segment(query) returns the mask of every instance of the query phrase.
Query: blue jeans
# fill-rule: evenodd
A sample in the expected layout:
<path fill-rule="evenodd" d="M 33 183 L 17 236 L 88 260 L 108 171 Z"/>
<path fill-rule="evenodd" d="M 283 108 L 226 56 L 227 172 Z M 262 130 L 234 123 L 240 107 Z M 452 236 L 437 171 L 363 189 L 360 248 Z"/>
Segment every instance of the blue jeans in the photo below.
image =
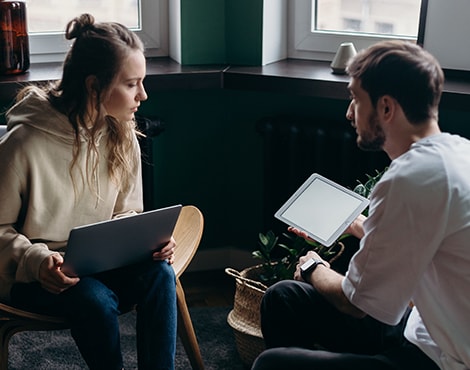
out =
<path fill-rule="evenodd" d="M 322 297 L 312 285 L 294 280 L 284 280 L 270 287 L 264 295 L 261 306 L 261 323 L 263 335 L 267 349 L 255 360 L 252 370 L 282 370 L 290 368 L 298 370 L 347 370 L 351 369 L 372 370 L 439 370 L 438 366 L 418 348 L 404 338 L 403 333 L 409 312 L 404 316 L 399 324 L 395 326 L 386 325 L 368 316 L 362 319 L 357 319 L 340 312 Z"/>
<path fill-rule="evenodd" d="M 82 356 L 91 370 L 113 370 L 122 369 L 123 365 L 120 343 L 118 316 L 136 304 L 137 318 L 136 329 L 138 360 L 139 369 L 158 369 L 173 370 L 176 345 L 177 310 L 176 305 L 176 282 L 173 268 L 165 261 L 150 261 L 129 266 L 86 277 L 82 277 L 77 285 L 58 295 L 52 294 L 44 290 L 39 283 L 15 283 L 11 291 L 12 304 L 17 307 L 41 313 L 65 316 L 71 322 L 71 334 Z"/>

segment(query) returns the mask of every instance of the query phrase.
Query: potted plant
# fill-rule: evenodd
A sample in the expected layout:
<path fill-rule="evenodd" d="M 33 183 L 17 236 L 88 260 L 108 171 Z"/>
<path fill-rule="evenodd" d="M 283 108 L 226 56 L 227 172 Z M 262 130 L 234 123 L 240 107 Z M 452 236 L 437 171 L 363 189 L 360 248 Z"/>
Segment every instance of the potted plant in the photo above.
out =
<path fill-rule="evenodd" d="M 375 175 L 372 175 L 366 174 L 367 181 L 365 183 L 361 183 L 358 179 L 358 183 L 354 189 L 353 189 L 356 193 L 361 195 L 367 198 L 369 198 L 372 191 L 376 184 L 381 178 L 386 171 L 387 171 L 388 167 L 386 167 L 381 171 L 375 170 Z M 368 214 L 368 208 L 366 208 L 366 210 L 362 213 L 367 216 Z"/>
<path fill-rule="evenodd" d="M 294 274 L 299 257 L 305 254 L 310 250 L 317 252 L 323 259 L 327 260 L 331 263 L 340 256 L 344 248 L 341 240 L 349 235 L 346 234 L 339 238 L 332 246 L 328 247 L 312 240 L 307 240 L 296 235 L 284 233 L 279 237 L 271 230 L 264 234 L 259 232 L 258 249 L 252 252 L 253 257 L 262 261 L 259 277 L 260 281 L 269 286 L 278 281 L 288 279 L 292 279 Z"/>
<path fill-rule="evenodd" d="M 281 280 L 292 279 L 299 257 L 305 254 L 309 250 L 314 250 L 324 259 L 332 263 L 343 253 L 344 247 L 342 240 L 350 235 L 343 234 L 332 246 L 328 247 L 312 240 L 307 240 L 296 235 L 283 233 L 279 237 L 271 230 L 264 234 L 259 232 L 258 239 L 258 248 L 251 253 L 255 259 L 261 260 L 261 263 L 247 268 L 241 271 L 230 268 L 225 269 L 227 274 L 235 278 L 236 284 L 234 306 L 228 316 L 227 321 L 234 331 L 237 348 L 242 361 L 245 367 L 249 368 L 255 359 L 265 348 L 260 326 L 260 304 L 265 291 L 271 285 Z M 378 171 L 373 175 L 366 174 L 367 179 L 364 184 L 359 181 L 353 191 L 368 198 L 374 186 L 380 179 L 387 168 L 382 171 Z M 363 212 L 367 215 L 367 209 Z"/>

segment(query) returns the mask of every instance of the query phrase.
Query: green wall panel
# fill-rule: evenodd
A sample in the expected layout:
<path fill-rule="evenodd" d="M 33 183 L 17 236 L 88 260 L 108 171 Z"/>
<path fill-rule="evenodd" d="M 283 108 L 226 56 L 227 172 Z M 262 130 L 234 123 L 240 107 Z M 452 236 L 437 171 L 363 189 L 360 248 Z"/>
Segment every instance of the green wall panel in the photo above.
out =
<path fill-rule="evenodd" d="M 196 1 L 190 0 L 181 0 L 181 49 L 182 64 L 218 64 L 226 62 L 225 36 L 225 2 L 221 0 L 200 0 Z"/>
<path fill-rule="evenodd" d="M 263 0 L 226 0 L 226 19 L 227 25 L 226 29 L 227 57 L 228 63 L 242 65 L 261 65 L 262 61 L 263 13 Z"/>
<path fill-rule="evenodd" d="M 181 0 L 181 52 L 182 64 L 186 65 L 203 64 L 220 64 L 225 63 L 243 65 L 262 65 L 263 0 L 201 0 L 197 1 Z"/>

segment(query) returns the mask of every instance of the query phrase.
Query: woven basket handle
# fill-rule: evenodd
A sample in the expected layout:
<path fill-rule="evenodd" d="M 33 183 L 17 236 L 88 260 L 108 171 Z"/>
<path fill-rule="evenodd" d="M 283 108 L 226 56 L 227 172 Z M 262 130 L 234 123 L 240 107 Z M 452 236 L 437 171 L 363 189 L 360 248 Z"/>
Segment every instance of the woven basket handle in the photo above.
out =
<path fill-rule="evenodd" d="M 262 283 L 242 276 L 239 271 L 236 270 L 232 268 L 226 268 L 225 271 L 228 275 L 240 280 L 247 285 L 251 287 L 263 291 L 261 292 L 265 292 L 268 287 Z"/>

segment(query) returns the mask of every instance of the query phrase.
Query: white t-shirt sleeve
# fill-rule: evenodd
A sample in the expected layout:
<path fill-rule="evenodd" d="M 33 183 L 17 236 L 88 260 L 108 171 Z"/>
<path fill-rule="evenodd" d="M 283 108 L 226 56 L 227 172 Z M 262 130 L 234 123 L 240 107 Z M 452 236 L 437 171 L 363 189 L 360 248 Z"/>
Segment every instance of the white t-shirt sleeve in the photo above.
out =
<path fill-rule="evenodd" d="M 446 225 L 446 220 L 440 218 L 446 215 L 447 199 L 441 195 L 447 189 L 425 188 L 433 183 L 432 179 L 421 177 L 416 173 L 406 173 L 406 166 L 395 166 L 391 167 L 376 186 L 371 201 L 369 217 L 365 222 L 364 227 L 366 236 L 362 239 L 359 251 L 353 257 L 342 285 L 343 292 L 354 305 L 376 319 L 392 325 L 397 324 L 402 316 L 424 271 L 432 259 L 444 232 L 442 225 Z M 409 171 L 416 170 L 409 166 Z M 439 197 L 434 195 L 440 193 Z"/>

